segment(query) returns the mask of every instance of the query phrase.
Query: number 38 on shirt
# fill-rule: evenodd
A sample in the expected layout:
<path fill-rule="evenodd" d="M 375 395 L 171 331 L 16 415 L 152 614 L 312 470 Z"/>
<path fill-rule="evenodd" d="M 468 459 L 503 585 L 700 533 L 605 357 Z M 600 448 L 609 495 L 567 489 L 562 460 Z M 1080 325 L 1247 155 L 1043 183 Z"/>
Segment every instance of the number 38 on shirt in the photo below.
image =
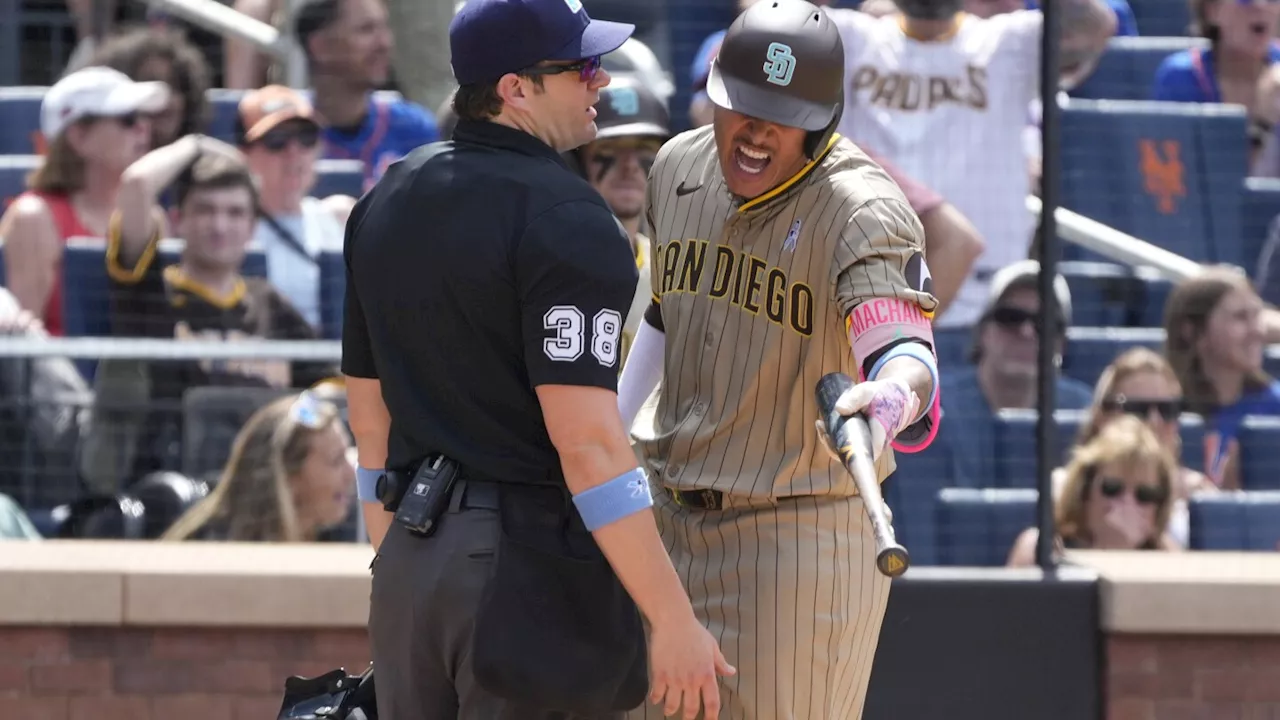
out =
<path fill-rule="evenodd" d="M 571 305 L 559 305 L 551 308 L 545 313 L 543 320 L 544 329 L 554 332 L 554 337 L 546 338 L 543 343 L 544 353 L 553 361 L 573 362 L 580 358 L 589 342 L 591 355 L 603 366 L 612 367 L 617 363 L 623 323 L 621 313 L 608 308 L 600 309 L 588 323 L 585 315 L 578 307 Z"/>

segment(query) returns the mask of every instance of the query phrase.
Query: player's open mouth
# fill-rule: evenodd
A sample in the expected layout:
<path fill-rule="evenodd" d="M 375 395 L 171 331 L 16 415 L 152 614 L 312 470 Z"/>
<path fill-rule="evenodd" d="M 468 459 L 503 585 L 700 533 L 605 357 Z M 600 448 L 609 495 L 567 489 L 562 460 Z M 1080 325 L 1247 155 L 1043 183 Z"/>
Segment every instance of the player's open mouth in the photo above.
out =
<path fill-rule="evenodd" d="M 754 175 L 763 171 L 771 161 L 770 155 L 765 152 L 752 149 L 738 144 L 734 150 L 734 161 L 743 172 Z"/>

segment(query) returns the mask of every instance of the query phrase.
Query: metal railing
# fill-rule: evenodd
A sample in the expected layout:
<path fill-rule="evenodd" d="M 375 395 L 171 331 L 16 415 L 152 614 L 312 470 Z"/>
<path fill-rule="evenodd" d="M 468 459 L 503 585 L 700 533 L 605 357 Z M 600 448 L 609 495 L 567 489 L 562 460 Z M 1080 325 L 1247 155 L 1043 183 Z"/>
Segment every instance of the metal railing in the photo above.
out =
<path fill-rule="evenodd" d="M 1201 264 L 1059 206 L 1054 213 L 1056 223 L 1057 237 L 1132 267 L 1147 267 L 1153 269 L 1161 278 L 1176 282 L 1198 275 L 1202 269 Z M 1038 218 L 1042 215 L 1042 205 L 1040 199 L 1030 195 L 1027 199 L 1027 208 Z"/>
<path fill-rule="evenodd" d="M 137 0 L 146 4 L 153 9 L 175 16 L 225 37 L 233 37 L 251 44 L 284 65 L 287 85 L 296 88 L 302 88 L 308 85 L 305 57 L 291 34 L 282 33 L 271 25 L 247 16 L 214 0 Z M 298 0 L 287 0 L 290 18 L 298 4 Z"/>

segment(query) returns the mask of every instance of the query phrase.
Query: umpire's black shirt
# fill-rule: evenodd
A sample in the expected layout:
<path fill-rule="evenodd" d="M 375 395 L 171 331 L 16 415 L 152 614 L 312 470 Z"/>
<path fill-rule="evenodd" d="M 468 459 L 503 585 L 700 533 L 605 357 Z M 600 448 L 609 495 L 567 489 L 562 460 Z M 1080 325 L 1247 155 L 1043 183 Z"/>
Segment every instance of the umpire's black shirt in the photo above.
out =
<path fill-rule="evenodd" d="M 556 151 L 532 135 L 492 122 L 460 121 L 451 141 L 423 146 L 389 168 L 378 184 L 357 203 L 348 223 L 344 250 L 347 274 L 342 369 L 349 376 L 379 379 L 391 420 L 387 469 L 403 470 L 435 451 L 458 460 L 472 478 L 511 482 L 562 482 L 558 455 L 548 437 L 534 387 L 544 384 L 588 385 L 617 390 L 620 334 L 638 279 L 631 243 L 601 197 L 567 166 Z"/>

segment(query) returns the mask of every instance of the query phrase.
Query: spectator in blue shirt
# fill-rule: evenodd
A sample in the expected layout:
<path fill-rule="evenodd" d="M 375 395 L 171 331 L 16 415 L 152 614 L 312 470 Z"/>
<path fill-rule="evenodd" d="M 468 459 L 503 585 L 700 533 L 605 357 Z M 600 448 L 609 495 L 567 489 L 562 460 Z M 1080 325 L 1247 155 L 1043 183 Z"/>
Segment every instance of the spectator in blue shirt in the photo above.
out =
<path fill-rule="evenodd" d="M 417 147 L 434 141 L 439 137 L 436 122 L 430 111 L 403 99 L 374 94 L 389 78 L 392 44 L 386 9 L 380 0 L 309 0 L 296 15 L 296 35 L 306 55 L 314 89 L 313 104 L 323 125 L 323 157 L 333 159 L 356 159 L 365 166 L 365 190 L 373 185 L 389 165 Z"/>
<path fill-rule="evenodd" d="M 1115 36 L 1139 36 L 1136 19 L 1127 0 L 1106 0 L 1106 4 L 1114 11 L 1117 19 L 1117 26 Z M 1040 4 L 1035 0 L 1026 0 L 1025 4 L 1014 0 L 966 0 L 966 11 L 972 14 L 984 17 L 1002 12 L 1009 12 L 1013 10 L 1000 10 L 983 14 L 987 7 L 1014 4 L 1014 9 L 1021 7 L 1031 10 L 1038 9 Z"/>
<path fill-rule="evenodd" d="M 948 475 L 956 486 L 989 487 L 995 484 L 995 432 L 997 411 L 1008 409 L 1035 409 L 1038 395 L 1038 339 L 1035 325 L 1041 309 L 1037 289 L 1040 267 L 1037 261 L 1026 260 L 1004 267 L 992 276 L 988 305 L 974 329 L 975 342 L 970 357 L 975 366 L 959 371 L 943 371 L 941 386 L 943 421 L 935 446 L 941 445 L 947 457 Z M 1055 384 L 1058 409 L 1082 409 L 1090 406 L 1092 393 L 1088 385 L 1060 376 Z M 1065 347 L 1066 329 L 1071 319 L 1071 297 L 1065 279 L 1058 275 L 1054 283 L 1059 313 L 1054 324 L 1056 355 L 1060 359 Z"/>
<path fill-rule="evenodd" d="M 1192 32 L 1209 41 L 1209 48 L 1195 48 L 1172 54 L 1157 69 L 1151 98 L 1160 101 L 1235 104 L 1245 106 L 1252 121 L 1257 118 L 1257 91 L 1261 77 L 1268 67 L 1280 60 L 1280 48 L 1273 38 L 1280 20 L 1280 4 L 1269 0 L 1201 0 L 1192 3 L 1194 19 Z"/>
<path fill-rule="evenodd" d="M 1246 415 L 1280 415 L 1280 384 L 1263 371 L 1264 340 L 1261 319 L 1263 305 L 1244 273 L 1231 266 L 1217 266 L 1179 284 L 1168 298 L 1165 312 L 1166 354 L 1181 383 L 1188 410 L 1201 415 L 1205 421 L 1205 474 L 1218 486 L 1227 489 L 1240 489 L 1239 433 Z"/>

